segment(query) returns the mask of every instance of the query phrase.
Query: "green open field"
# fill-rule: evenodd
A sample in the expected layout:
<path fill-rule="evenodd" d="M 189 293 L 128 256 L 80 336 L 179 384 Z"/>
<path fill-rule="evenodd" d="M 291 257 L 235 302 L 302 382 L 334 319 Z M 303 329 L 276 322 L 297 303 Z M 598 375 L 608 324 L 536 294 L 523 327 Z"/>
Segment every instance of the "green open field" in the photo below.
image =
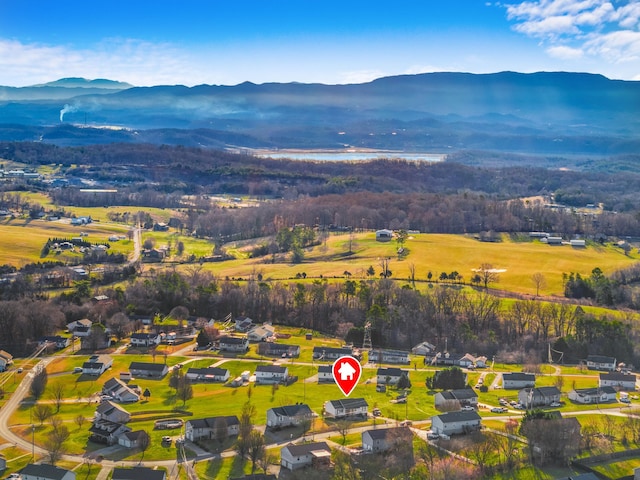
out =
<path fill-rule="evenodd" d="M 344 277 L 344 272 L 348 271 L 356 278 L 366 278 L 365 272 L 371 265 L 380 274 L 380 258 L 390 258 L 389 267 L 394 279 L 409 279 L 411 265 L 415 266 L 416 280 L 425 284 L 428 272 L 432 272 L 434 281 L 443 272 L 457 271 L 467 283 L 474 274 L 473 270 L 484 263 L 492 264 L 494 268 L 507 270 L 500 275 L 500 282 L 489 286 L 505 290 L 529 294 L 537 293 L 531 278 L 534 273 L 542 273 L 545 277 L 547 286 L 539 291 L 541 295 L 562 295 L 562 273 L 578 272 L 587 277 L 595 267 L 600 267 L 605 274 L 632 265 L 640 256 L 634 252 L 627 256 L 618 248 L 611 246 L 590 245 L 586 248 L 578 249 L 567 246 L 549 246 L 538 241 L 524 242 L 511 241 L 507 235 L 501 243 L 480 242 L 469 236 L 436 234 L 415 234 L 410 236 L 405 245 L 406 256 L 398 258 L 396 242 L 383 243 L 376 242 L 374 232 L 356 234 L 354 240 L 354 254 L 347 255 L 349 235 L 331 235 L 325 244 L 306 250 L 304 262 L 300 264 L 282 263 L 270 264 L 271 257 L 235 260 L 216 264 L 208 264 L 207 268 L 223 276 L 247 278 L 258 273 L 265 279 L 289 279 L 304 272 L 309 277 Z"/>

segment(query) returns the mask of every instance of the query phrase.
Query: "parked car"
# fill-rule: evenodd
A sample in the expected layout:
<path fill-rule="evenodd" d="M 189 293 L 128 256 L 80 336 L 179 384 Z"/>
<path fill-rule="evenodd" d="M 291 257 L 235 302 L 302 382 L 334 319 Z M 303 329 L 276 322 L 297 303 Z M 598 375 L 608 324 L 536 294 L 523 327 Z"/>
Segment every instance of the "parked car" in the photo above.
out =
<path fill-rule="evenodd" d="M 524 405 L 523 405 L 519 403 L 518 403 L 513 407 L 516 409 L 523 410 L 525 409 Z"/>
<path fill-rule="evenodd" d="M 462 411 L 473 411 L 475 410 L 472 406 L 466 405 L 461 408 Z"/>
<path fill-rule="evenodd" d="M 23 367 L 19 367 L 17 370 L 18 375 L 19 374 L 23 372 Z"/>
<path fill-rule="evenodd" d="M 438 433 L 430 431 L 428 431 L 427 434 L 427 439 L 430 440 L 436 440 L 441 437 L 440 436 Z"/>
<path fill-rule="evenodd" d="M 74 373 L 82 373 L 83 370 L 82 367 L 74 367 L 73 372 Z"/>
<path fill-rule="evenodd" d="M 372 411 L 372 415 L 375 417 L 381 416 L 381 410 L 378 408 L 374 408 Z"/>
<path fill-rule="evenodd" d="M 412 426 L 412 421 L 410 420 L 406 420 L 402 422 L 401 421 L 400 426 L 404 427 L 407 426 Z"/>
<path fill-rule="evenodd" d="M 489 410 L 493 413 L 503 413 L 503 407 L 494 407 Z"/>
<path fill-rule="evenodd" d="M 557 402 L 553 402 L 550 404 L 550 408 L 551 407 L 557 408 L 555 407 L 561 407 L 561 403 Z"/>
<path fill-rule="evenodd" d="M 508 401 L 502 398 L 500 399 L 499 400 L 500 405 L 505 406 L 507 406 L 509 404 Z"/>
<path fill-rule="evenodd" d="M 170 436 L 163 436 L 162 439 L 162 443 L 171 443 L 172 441 L 172 437 Z"/>

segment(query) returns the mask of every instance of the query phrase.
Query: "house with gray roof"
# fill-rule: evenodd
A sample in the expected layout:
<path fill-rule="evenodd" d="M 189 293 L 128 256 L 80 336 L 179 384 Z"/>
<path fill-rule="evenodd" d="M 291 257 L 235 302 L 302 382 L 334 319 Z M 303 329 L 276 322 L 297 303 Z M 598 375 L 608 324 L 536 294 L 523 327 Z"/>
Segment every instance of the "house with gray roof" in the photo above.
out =
<path fill-rule="evenodd" d="M 531 388 L 535 386 L 535 374 L 526 373 L 520 372 L 514 372 L 510 373 L 502 373 L 503 383 L 503 389 L 514 389 Z"/>
<path fill-rule="evenodd" d="M 223 383 L 229 380 L 230 376 L 229 370 L 223 368 L 211 367 L 205 368 L 190 368 L 187 370 L 186 377 L 194 383 L 205 382 L 219 382 Z"/>
<path fill-rule="evenodd" d="M 594 370 L 615 371 L 617 366 L 616 359 L 615 357 L 612 357 L 600 355 L 589 355 L 586 360 L 587 369 Z"/>
<path fill-rule="evenodd" d="M 255 381 L 256 385 L 265 384 L 271 384 L 286 383 L 288 376 L 288 368 L 276 365 L 260 365 L 256 367 L 255 374 Z"/>
<path fill-rule="evenodd" d="M 130 421 L 131 417 L 130 413 L 125 410 L 124 408 L 117 404 L 110 401 L 102 401 L 96 409 L 95 416 L 95 420 L 105 420 L 117 423 L 124 424 Z"/>
<path fill-rule="evenodd" d="M 617 401 L 615 388 L 608 386 L 599 387 L 579 389 L 575 389 L 569 392 L 568 397 L 571 401 L 582 404 L 595 404 L 613 402 Z"/>
<path fill-rule="evenodd" d="M 481 418 L 476 411 L 456 411 L 454 412 L 449 412 L 438 415 L 431 418 L 431 430 L 435 433 L 448 435 L 457 434 L 464 434 L 479 430 L 481 427 Z"/>
<path fill-rule="evenodd" d="M 19 472 L 22 480 L 76 480 L 76 474 L 72 471 L 48 464 L 29 464 L 22 468 Z"/>
<path fill-rule="evenodd" d="M 163 378 L 168 372 L 168 365 L 161 363 L 137 362 L 131 362 L 129 367 L 129 371 L 132 376 L 139 378 L 157 378 L 155 379 Z"/>
<path fill-rule="evenodd" d="M 211 439 L 215 437 L 215 431 L 221 424 L 227 426 L 227 436 L 234 436 L 239 434 L 239 417 L 235 416 L 222 416 L 188 420 L 185 424 L 185 436 L 188 440 L 193 441 L 204 439 Z"/>
<path fill-rule="evenodd" d="M 519 391 L 518 396 L 519 403 L 520 403 L 527 408 L 531 408 L 545 406 L 549 406 L 555 402 L 559 402 L 561 397 L 561 392 L 556 386 L 548 386 L 546 387 L 530 388 L 526 388 Z"/>
<path fill-rule="evenodd" d="M 363 431 L 361 435 L 362 441 L 362 447 L 365 452 L 383 452 L 391 449 L 402 443 L 402 448 L 408 448 L 413 449 L 412 438 L 413 440 L 413 434 L 410 428 L 406 427 L 394 427 L 390 428 L 380 428 Z"/>
<path fill-rule="evenodd" d="M 405 370 L 395 367 L 391 367 L 387 368 L 378 368 L 376 374 L 376 383 L 379 385 L 397 385 L 403 375 L 404 376 L 409 377 L 409 371 Z"/>
<path fill-rule="evenodd" d="M 324 409 L 327 417 L 339 418 L 352 417 L 358 417 L 367 418 L 368 414 L 368 404 L 364 398 L 347 398 L 339 400 L 333 400 L 325 402 Z"/>
<path fill-rule="evenodd" d="M 166 480 L 166 471 L 163 469 L 152 469 L 152 468 L 136 466 L 131 468 L 121 468 L 117 467 L 113 469 L 112 480 Z"/>
<path fill-rule="evenodd" d="M 314 415 L 309 406 L 305 404 L 296 404 L 287 406 L 275 407 L 267 410 L 267 427 L 274 428 L 280 428 L 299 425 L 304 421 L 310 421 Z"/>
<path fill-rule="evenodd" d="M 611 372 L 607 373 L 601 373 L 599 376 L 599 386 L 603 387 L 606 386 L 610 386 L 618 389 L 632 391 L 636 390 L 636 383 L 637 379 L 636 375 L 632 374 L 626 374 L 619 372 Z"/>
<path fill-rule="evenodd" d="M 464 406 L 469 406 L 476 407 L 478 403 L 478 394 L 471 388 L 466 388 L 464 389 L 460 389 L 448 390 L 436 393 L 434 397 L 434 402 L 435 406 L 439 411 L 444 409 L 451 410 L 451 407 L 457 405 L 457 410 Z"/>
<path fill-rule="evenodd" d="M 298 445 L 290 444 L 281 449 L 281 466 L 289 470 L 296 470 L 304 467 L 311 466 L 315 468 L 322 468 L 330 465 L 331 450 L 326 442 L 316 442 L 312 443 Z"/>

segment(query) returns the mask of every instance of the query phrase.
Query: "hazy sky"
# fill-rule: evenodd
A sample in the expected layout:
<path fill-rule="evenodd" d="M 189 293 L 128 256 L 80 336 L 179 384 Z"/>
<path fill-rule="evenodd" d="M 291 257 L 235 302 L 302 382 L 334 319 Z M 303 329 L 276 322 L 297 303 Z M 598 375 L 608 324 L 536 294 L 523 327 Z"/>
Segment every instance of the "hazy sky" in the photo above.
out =
<path fill-rule="evenodd" d="M 200 1 L 84 0 L 0 0 L 0 85 L 25 86 L 67 77 L 106 78 L 142 85 L 173 84 L 224 84 L 277 82 L 362 83 L 382 76 L 439 71 L 459 71 L 481 73 L 509 70 L 523 72 L 562 70 L 599 73 L 615 79 L 640 80 L 640 0 L 542 0 L 491 2 L 480 0 L 425 0 L 388 2 L 335 0 L 204 0 Z"/>

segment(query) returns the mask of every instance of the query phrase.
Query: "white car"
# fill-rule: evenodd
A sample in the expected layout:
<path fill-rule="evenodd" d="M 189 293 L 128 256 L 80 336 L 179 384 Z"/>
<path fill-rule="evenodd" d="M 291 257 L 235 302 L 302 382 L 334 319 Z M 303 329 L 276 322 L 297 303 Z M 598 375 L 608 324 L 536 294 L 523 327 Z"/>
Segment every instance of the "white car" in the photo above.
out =
<path fill-rule="evenodd" d="M 475 410 L 472 406 L 466 405 L 468 406 L 464 406 L 460 409 L 463 411 L 473 411 Z"/>
<path fill-rule="evenodd" d="M 552 402 L 550 405 L 550 407 L 561 407 L 561 404 L 558 402 Z"/>

